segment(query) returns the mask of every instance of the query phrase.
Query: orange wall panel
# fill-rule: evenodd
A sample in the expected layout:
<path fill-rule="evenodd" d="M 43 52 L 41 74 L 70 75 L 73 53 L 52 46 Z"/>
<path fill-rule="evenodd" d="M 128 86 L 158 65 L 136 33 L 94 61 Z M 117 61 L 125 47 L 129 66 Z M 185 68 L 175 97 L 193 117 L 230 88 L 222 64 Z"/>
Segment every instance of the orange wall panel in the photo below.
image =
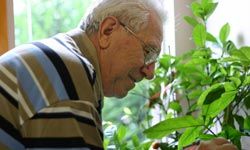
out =
<path fill-rule="evenodd" d="M 7 27 L 8 22 L 7 17 L 7 3 L 6 1 L 8 0 L 0 0 L 0 55 L 7 51 L 9 49 L 8 42 L 8 31 Z"/>

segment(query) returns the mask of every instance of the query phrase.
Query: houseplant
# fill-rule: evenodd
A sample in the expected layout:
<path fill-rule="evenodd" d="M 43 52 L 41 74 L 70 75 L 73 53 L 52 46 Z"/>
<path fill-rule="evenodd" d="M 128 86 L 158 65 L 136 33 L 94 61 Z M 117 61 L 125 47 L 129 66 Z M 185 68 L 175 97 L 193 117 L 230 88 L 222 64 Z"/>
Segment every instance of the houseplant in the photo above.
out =
<path fill-rule="evenodd" d="M 152 104 L 160 105 L 162 110 L 162 114 L 165 119 L 159 123 L 151 127 L 144 131 L 145 135 L 149 138 L 154 139 L 160 139 L 167 136 L 172 138 L 172 147 L 181 149 L 198 139 L 205 140 L 211 139 L 215 137 L 223 137 L 228 139 L 234 143 L 241 150 L 241 136 L 249 136 L 250 124 L 250 118 L 249 113 L 245 110 L 250 108 L 250 47 L 243 47 L 237 48 L 233 42 L 228 39 L 230 31 L 230 26 L 227 22 L 221 29 L 218 38 L 207 31 L 207 21 L 217 7 L 218 3 L 214 3 L 213 0 L 192 1 L 191 9 L 195 17 L 186 16 L 185 19 L 193 28 L 192 39 L 196 46 L 195 48 L 190 50 L 181 56 L 174 57 L 174 56 L 165 55 L 160 58 L 160 63 L 157 72 L 156 77 L 153 82 L 151 93 L 155 93 L 160 90 L 162 96 L 151 101 Z M 167 87 L 167 92 L 161 89 Z M 186 102 L 186 107 L 180 104 Z M 215 133 L 214 129 L 215 127 L 219 128 Z M 214 51 L 215 47 L 217 51 Z"/>

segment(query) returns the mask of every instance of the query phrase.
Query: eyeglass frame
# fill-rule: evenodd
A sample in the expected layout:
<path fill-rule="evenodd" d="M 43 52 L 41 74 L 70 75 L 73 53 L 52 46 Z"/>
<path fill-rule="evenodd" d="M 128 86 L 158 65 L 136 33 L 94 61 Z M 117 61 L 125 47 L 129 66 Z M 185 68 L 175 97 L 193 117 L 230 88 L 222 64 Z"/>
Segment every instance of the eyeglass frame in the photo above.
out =
<path fill-rule="evenodd" d="M 146 66 L 153 63 L 157 61 L 158 56 L 161 50 L 156 48 L 154 48 L 151 46 L 150 46 L 147 44 L 141 39 L 137 36 L 135 32 L 134 32 L 127 26 L 121 22 L 120 23 L 125 29 L 126 30 L 130 33 L 138 40 L 141 42 L 144 54 L 144 65 Z"/>

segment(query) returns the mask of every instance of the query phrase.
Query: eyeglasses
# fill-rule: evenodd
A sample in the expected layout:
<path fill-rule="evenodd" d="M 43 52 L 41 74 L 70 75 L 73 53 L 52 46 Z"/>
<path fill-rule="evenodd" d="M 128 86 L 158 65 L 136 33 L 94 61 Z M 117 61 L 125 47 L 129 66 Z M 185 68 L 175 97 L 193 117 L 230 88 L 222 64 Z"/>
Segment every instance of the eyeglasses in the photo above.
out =
<path fill-rule="evenodd" d="M 144 54 L 144 65 L 148 65 L 152 63 L 157 61 L 158 56 L 160 52 L 160 50 L 156 48 L 154 48 L 148 45 L 133 32 L 129 27 L 124 24 L 120 22 L 121 25 L 129 32 L 138 40 L 141 42 L 143 48 Z"/>

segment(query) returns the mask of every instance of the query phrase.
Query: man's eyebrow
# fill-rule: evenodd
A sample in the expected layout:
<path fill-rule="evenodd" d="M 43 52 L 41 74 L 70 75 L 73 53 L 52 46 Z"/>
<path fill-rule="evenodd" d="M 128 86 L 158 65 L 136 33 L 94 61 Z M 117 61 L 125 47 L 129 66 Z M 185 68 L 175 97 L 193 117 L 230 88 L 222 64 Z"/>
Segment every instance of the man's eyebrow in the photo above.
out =
<path fill-rule="evenodd" d="M 156 45 L 156 43 L 152 41 L 153 42 L 148 41 L 150 42 L 146 43 L 146 45 L 151 47 L 155 49 L 161 49 L 161 45 L 159 48 L 157 43 Z"/>
<path fill-rule="evenodd" d="M 155 49 L 158 49 L 156 45 L 152 43 L 149 43 L 146 45 Z"/>

